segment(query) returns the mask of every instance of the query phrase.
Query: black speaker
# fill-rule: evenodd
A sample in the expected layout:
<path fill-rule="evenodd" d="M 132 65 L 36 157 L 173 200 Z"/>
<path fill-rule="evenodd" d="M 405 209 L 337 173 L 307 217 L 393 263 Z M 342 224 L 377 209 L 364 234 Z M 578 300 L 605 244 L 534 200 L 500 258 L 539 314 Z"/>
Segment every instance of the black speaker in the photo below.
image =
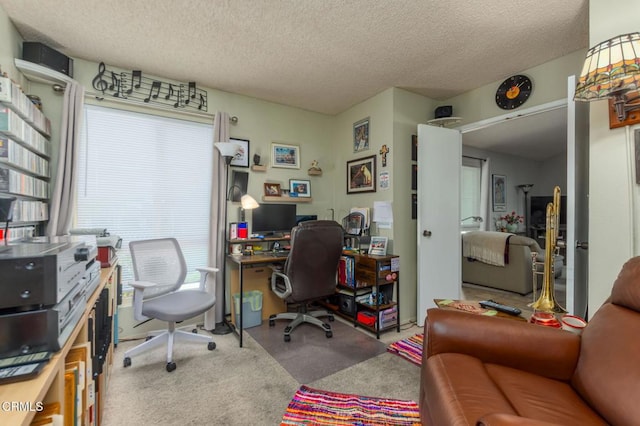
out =
<path fill-rule="evenodd" d="M 22 58 L 24 60 L 38 64 L 62 73 L 70 77 L 73 77 L 73 60 L 65 55 L 39 42 L 23 42 L 23 51 Z"/>
<path fill-rule="evenodd" d="M 445 106 L 440 106 L 435 109 L 434 119 L 442 118 L 451 117 L 453 114 L 452 107 L 451 105 L 447 105 Z"/>

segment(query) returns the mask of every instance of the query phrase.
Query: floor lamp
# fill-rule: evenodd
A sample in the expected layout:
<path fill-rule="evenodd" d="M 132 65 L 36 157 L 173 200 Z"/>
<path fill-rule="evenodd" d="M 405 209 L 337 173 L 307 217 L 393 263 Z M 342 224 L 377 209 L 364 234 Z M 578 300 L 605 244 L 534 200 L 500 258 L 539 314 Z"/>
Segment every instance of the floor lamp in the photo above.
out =
<path fill-rule="evenodd" d="M 224 238 L 224 247 L 226 247 L 227 231 L 227 213 L 228 208 L 227 205 L 228 195 L 227 191 L 228 183 L 228 170 L 231 162 L 241 148 L 241 145 L 228 142 L 217 142 L 213 144 L 224 160 L 225 166 L 225 179 L 224 186 L 225 190 L 224 211 L 224 220 L 222 225 Z M 224 256 L 221 267 L 222 281 L 222 305 L 221 303 L 222 318 L 221 322 L 216 323 L 215 327 L 212 331 L 213 334 L 229 334 L 232 330 L 226 320 L 226 259 Z M 226 249 L 222 251 L 226 254 Z"/>
<path fill-rule="evenodd" d="M 517 186 L 524 192 L 525 198 L 525 232 L 527 237 L 530 237 L 530 231 L 529 227 L 530 219 L 530 214 L 529 199 L 528 194 L 531 189 L 534 185 L 532 184 L 521 184 Z"/>

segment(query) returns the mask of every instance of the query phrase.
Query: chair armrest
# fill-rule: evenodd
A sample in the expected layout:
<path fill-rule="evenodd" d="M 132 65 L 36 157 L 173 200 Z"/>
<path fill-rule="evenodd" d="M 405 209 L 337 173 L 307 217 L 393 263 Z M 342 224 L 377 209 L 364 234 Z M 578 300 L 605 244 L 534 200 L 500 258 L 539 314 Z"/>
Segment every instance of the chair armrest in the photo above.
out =
<path fill-rule="evenodd" d="M 134 289 L 144 291 L 144 289 L 152 287 L 157 286 L 157 284 L 152 282 L 140 281 L 133 281 L 129 283 Z"/>
<path fill-rule="evenodd" d="M 279 297 L 283 299 L 287 298 L 292 292 L 292 287 L 288 276 L 276 270 L 273 270 L 271 278 L 271 288 L 274 293 Z M 285 286 L 285 290 L 284 292 L 277 287 L 277 278 L 280 277 L 283 279 Z"/>
<path fill-rule="evenodd" d="M 201 267 L 196 269 L 200 274 L 200 282 L 199 289 L 202 291 L 206 291 L 215 294 L 215 289 L 216 285 L 215 280 L 211 281 L 213 282 L 210 292 L 206 287 L 207 277 L 209 273 L 213 274 L 214 273 L 219 272 L 219 269 L 214 267 Z"/>
<path fill-rule="evenodd" d="M 494 413 L 482 417 L 476 424 L 478 426 L 561 426 L 560 424 L 547 422 L 528 418 L 526 418 L 515 415 L 504 413 Z"/>
<path fill-rule="evenodd" d="M 139 321 L 143 321 L 149 318 L 143 315 L 142 314 L 142 306 L 144 298 L 144 289 L 157 286 L 157 284 L 152 282 L 140 281 L 133 281 L 129 283 L 134 289 L 133 302 L 134 312 L 134 316 L 135 320 Z"/>
<path fill-rule="evenodd" d="M 476 315 L 465 312 L 440 309 L 429 309 L 425 322 L 424 355 L 425 359 L 439 353 L 457 353 L 466 354 L 477 358 L 484 362 L 502 365 L 558 380 L 569 380 L 576 366 L 580 348 L 580 337 L 572 333 L 556 329 L 508 319 Z"/>

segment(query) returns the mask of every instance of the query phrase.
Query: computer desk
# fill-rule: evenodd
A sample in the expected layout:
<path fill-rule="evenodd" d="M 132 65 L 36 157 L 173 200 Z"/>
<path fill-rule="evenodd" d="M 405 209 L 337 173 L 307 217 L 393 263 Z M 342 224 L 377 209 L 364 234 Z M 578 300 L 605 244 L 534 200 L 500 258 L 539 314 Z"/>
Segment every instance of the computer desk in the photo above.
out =
<path fill-rule="evenodd" d="M 265 267 L 268 265 L 282 263 L 289 257 L 285 254 L 263 254 L 261 253 L 248 256 L 227 254 L 227 260 L 237 268 L 231 269 L 230 293 L 231 297 L 231 317 L 234 331 L 239 338 L 239 346 L 243 347 L 243 329 L 242 325 L 243 317 L 243 295 L 245 290 L 260 290 L 263 294 L 262 318 L 267 319 L 272 314 L 280 313 L 285 311 L 286 305 L 284 301 L 271 292 L 269 279 L 262 283 L 260 282 L 263 278 L 271 276 L 271 270 Z M 245 272 L 250 268 L 259 268 L 264 267 L 266 269 L 254 269 L 259 275 L 255 281 L 248 284 L 245 283 Z M 240 295 L 239 306 L 239 320 L 236 324 L 235 317 L 235 304 L 233 300 L 234 289 L 238 291 Z M 245 285 L 252 288 L 245 289 Z"/>

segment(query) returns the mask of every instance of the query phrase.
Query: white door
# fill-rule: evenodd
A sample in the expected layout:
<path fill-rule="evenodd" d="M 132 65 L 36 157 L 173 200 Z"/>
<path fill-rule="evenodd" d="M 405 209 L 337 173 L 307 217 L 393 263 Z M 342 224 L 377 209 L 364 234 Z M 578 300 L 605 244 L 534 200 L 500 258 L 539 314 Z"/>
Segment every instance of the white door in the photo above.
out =
<path fill-rule="evenodd" d="M 460 183 L 462 148 L 461 131 L 420 124 L 418 128 L 418 189 L 417 246 L 418 250 L 417 269 L 417 313 L 418 325 L 423 325 L 427 308 L 435 307 L 434 299 L 459 299 L 461 290 L 461 246 L 460 223 Z"/>
<path fill-rule="evenodd" d="M 588 285 L 588 253 L 587 249 L 588 235 L 588 208 L 589 174 L 588 170 L 589 160 L 589 117 L 587 104 L 573 101 L 576 83 L 575 76 L 569 76 L 568 81 L 567 122 L 567 206 L 566 269 L 566 308 L 571 313 L 587 319 Z"/>

